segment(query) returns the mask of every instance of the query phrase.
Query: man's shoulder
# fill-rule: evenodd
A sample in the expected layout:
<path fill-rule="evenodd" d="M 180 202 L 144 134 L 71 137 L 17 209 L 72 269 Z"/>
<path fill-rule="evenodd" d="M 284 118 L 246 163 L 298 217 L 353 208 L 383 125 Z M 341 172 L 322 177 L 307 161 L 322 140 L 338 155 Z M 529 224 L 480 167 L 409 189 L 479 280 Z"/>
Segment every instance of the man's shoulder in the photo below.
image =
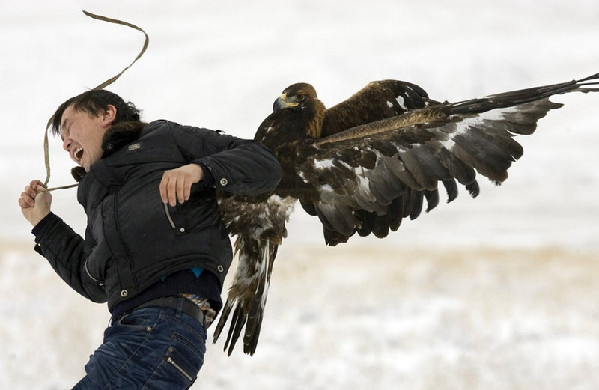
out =
<path fill-rule="evenodd" d="M 142 130 L 142 136 L 152 133 L 157 132 L 163 131 L 167 131 L 178 124 L 171 121 L 166 120 L 162 119 L 158 119 L 160 120 L 155 120 L 150 122 L 146 124 Z"/>
<path fill-rule="evenodd" d="M 146 124 L 142 131 L 142 136 L 150 134 L 159 133 L 177 133 L 181 132 L 186 133 L 202 134 L 206 132 L 212 132 L 215 130 L 205 129 L 207 128 L 185 125 L 169 120 L 162 119 L 158 119 L 150 122 Z"/>

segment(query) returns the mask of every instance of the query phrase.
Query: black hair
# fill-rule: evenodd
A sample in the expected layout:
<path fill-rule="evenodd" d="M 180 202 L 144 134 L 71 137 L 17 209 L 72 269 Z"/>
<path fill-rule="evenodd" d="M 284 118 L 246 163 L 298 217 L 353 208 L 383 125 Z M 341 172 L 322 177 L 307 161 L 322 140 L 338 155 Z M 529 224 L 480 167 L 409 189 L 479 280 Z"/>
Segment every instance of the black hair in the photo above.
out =
<path fill-rule="evenodd" d="M 72 105 L 75 110 L 79 111 L 83 111 L 95 116 L 99 116 L 109 105 L 113 105 L 116 109 L 116 116 L 113 125 L 120 122 L 131 121 L 140 121 L 140 110 L 136 108 L 134 104 L 130 102 L 126 102 L 118 95 L 109 91 L 100 89 L 101 90 L 90 90 L 70 98 L 58 107 L 52 119 L 52 133 L 56 135 L 60 133 L 61 118 L 65 110 Z"/>

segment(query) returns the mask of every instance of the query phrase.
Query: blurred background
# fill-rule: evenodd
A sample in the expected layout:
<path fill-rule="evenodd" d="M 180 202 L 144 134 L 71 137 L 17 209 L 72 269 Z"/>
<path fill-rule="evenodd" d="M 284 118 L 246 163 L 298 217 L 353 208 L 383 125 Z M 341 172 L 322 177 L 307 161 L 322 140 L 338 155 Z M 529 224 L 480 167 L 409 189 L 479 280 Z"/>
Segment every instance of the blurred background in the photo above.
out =
<path fill-rule="evenodd" d="M 81 9 L 138 24 L 151 36 L 145 56 L 109 89 L 142 108 L 145 121 L 162 118 L 251 138 L 277 96 L 290 83 L 310 81 L 327 107 L 342 101 L 373 80 L 392 78 L 418 83 L 436 100 L 456 101 L 504 91 L 570 80 L 599 72 L 599 3 L 592 0 L 504 1 L 500 2 L 372 0 L 368 2 L 344 0 L 237 1 L 57 0 L 50 2 L 7 2 L 0 4 L 0 113 L 5 134 L 0 144 L 0 200 L 0 314 L 0 389 L 69 389 L 83 376 L 86 359 L 100 343 L 109 317 L 106 307 L 87 302 L 59 280 L 44 259 L 34 253 L 30 226 L 22 217 L 16 200 L 30 179 L 45 177 L 42 143 L 45 123 L 60 103 L 116 74 L 133 60 L 143 43 L 143 35 L 129 28 L 92 20 Z M 499 188 L 481 178 L 481 194 L 473 201 L 464 190 L 456 200 L 404 225 L 384 240 L 357 238 L 340 247 L 326 248 L 317 222 L 298 207 L 289 224 L 289 237 L 280 250 L 273 276 L 261 339 L 255 357 L 222 354 L 222 343 L 209 346 L 205 365 L 194 388 L 287 389 L 456 389 L 473 388 L 496 389 L 596 389 L 599 384 L 599 268 L 596 257 L 599 252 L 599 153 L 599 96 L 576 93 L 551 99 L 566 105 L 540 121 L 536 134 L 519 138 L 526 153 L 510 170 L 510 178 Z M 82 234 L 86 219 L 73 189 L 53 192 L 53 210 Z M 52 172 L 50 187 L 71 183 L 69 159 L 57 137 L 50 141 Z"/>

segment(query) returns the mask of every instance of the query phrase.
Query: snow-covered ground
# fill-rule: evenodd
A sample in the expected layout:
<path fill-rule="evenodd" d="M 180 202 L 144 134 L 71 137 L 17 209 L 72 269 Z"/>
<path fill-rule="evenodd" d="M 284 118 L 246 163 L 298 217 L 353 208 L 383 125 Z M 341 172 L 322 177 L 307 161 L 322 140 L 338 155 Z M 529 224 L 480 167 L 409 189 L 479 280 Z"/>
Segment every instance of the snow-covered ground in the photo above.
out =
<path fill-rule="evenodd" d="M 596 256 L 558 248 L 532 249 L 462 249 L 400 248 L 384 245 L 319 249 L 291 244 L 283 248 L 273 274 L 271 291 L 257 353 L 250 357 L 236 350 L 230 358 L 222 351 L 223 342 L 209 345 L 204 367 L 193 389 L 287 389 L 291 390 L 368 389 L 474 389 L 497 390 L 530 389 L 597 389 L 599 385 L 599 308 L 597 304 L 599 265 Z M 3 252 L 0 279 L 3 295 L 0 311 L 3 319 L 0 334 L 3 350 L 0 356 L 2 389 L 68 389 L 81 377 L 84 363 L 100 342 L 107 320 L 105 307 L 85 301 L 63 285 L 35 254 L 25 253 L 22 247 Z"/>
<path fill-rule="evenodd" d="M 45 177 L 41 139 L 46 121 L 60 102 L 112 76 L 133 59 L 144 41 L 140 32 L 86 18 L 81 9 L 134 22 L 150 34 L 150 46 L 144 58 L 110 88 L 143 109 L 145 119 L 166 118 L 250 138 L 282 89 L 296 81 L 312 82 L 324 103 L 330 106 L 346 98 L 373 79 L 394 78 L 416 82 L 438 100 L 461 100 L 493 93 L 578 78 L 599 72 L 599 3 L 594 0 L 471 2 L 376 0 L 232 1 L 96 1 L 54 0 L 50 2 L 5 2 L 0 5 L 0 111 L 5 135 L 0 145 L 0 200 L 0 314 L 0 389 L 69 389 L 82 374 L 87 357 L 99 343 L 108 318 L 104 307 L 86 302 L 60 283 L 44 260 L 31 251 L 30 228 L 20 215 L 16 200 L 29 179 Z M 279 254 L 261 339 L 256 356 L 224 356 L 221 345 L 211 346 L 196 388 L 239 389 L 311 388 L 432 389 L 596 389 L 599 385 L 599 309 L 594 298 L 599 292 L 599 223 L 599 152 L 599 95 L 574 94 L 553 99 L 566 105 L 541 120 L 537 134 L 521 139 L 526 154 L 512 167 L 508 181 L 499 188 L 483 180 L 482 193 L 475 201 L 462 194 L 456 201 L 408 223 L 385 240 L 359 239 L 339 248 L 324 248 L 318 223 L 297 209 L 289 226 L 290 236 Z M 72 190 L 54 192 L 54 210 L 82 232 L 85 220 Z M 70 162 L 55 138 L 51 143 L 52 186 L 69 183 Z"/>

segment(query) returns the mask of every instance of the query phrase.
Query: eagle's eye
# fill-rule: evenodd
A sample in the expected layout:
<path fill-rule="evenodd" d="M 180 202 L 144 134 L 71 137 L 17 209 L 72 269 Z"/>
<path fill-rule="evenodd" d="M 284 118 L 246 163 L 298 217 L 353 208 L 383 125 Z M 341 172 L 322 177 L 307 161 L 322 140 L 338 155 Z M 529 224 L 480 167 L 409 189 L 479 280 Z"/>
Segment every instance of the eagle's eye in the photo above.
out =
<path fill-rule="evenodd" d="M 306 96 L 303 94 L 298 94 L 296 97 L 296 98 L 298 102 L 302 102 L 304 101 Z"/>

